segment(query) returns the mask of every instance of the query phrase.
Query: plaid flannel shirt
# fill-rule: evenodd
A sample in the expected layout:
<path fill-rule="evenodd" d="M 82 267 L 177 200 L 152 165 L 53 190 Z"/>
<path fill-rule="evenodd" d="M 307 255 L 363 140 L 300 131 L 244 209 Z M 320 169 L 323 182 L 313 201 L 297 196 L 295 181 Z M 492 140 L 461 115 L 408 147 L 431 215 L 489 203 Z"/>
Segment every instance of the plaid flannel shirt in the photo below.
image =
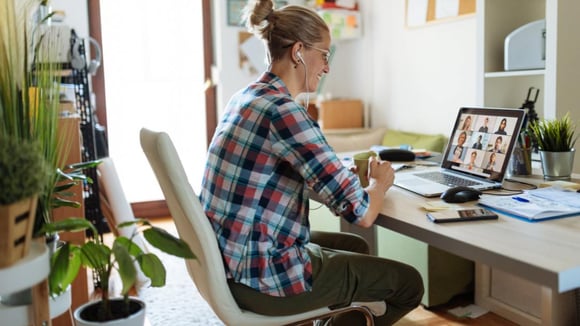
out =
<path fill-rule="evenodd" d="M 215 230 L 224 261 L 228 277 L 259 291 L 274 296 L 287 296 L 310 291 L 312 284 L 312 268 L 310 258 L 305 247 L 309 242 L 310 234 L 308 216 L 308 191 L 315 191 L 330 209 L 350 222 L 355 223 L 367 212 L 369 200 L 368 195 L 361 187 L 356 175 L 344 167 L 325 139 L 317 123 L 310 118 L 305 109 L 294 101 L 284 83 L 274 74 L 266 72 L 255 82 L 233 96 L 216 131 L 209 148 L 200 197 L 202 205 Z"/>

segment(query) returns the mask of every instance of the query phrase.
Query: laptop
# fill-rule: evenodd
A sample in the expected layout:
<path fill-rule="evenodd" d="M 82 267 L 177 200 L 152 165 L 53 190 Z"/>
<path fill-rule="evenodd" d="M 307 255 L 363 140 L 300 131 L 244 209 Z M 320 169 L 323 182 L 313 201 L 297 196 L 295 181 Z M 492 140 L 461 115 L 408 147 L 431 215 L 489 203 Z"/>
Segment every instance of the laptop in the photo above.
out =
<path fill-rule="evenodd" d="M 394 184 L 399 187 L 426 197 L 433 197 L 438 196 L 449 188 L 457 186 L 466 186 L 480 190 L 500 188 L 504 179 L 512 152 L 517 142 L 524 121 L 525 111 L 520 109 L 486 108 L 471 108 L 465 107 L 459 109 L 446 149 L 442 155 L 439 169 L 434 169 L 397 173 Z"/>

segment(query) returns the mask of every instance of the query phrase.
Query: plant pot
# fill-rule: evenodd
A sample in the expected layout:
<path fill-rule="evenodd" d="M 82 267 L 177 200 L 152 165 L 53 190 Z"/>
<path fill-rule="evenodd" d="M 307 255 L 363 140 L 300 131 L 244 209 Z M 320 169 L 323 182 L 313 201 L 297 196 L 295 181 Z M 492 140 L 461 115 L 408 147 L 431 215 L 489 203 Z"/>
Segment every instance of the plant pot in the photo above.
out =
<path fill-rule="evenodd" d="M 23 257 L 27 255 L 32 239 L 33 226 L 35 221 L 35 217 L 37 202 L 37 195 L 33 196 L 8 205 L 0 205 L 0 268 L 8 267 L 15 263 Z"/>
<path fill-rule="evenodd" d="M 544 179 L 549 180 L 570 180 L 573 168 L 575 151 L 573 148 L 571 151 L 563 152 L 559 152 L 539 151 L 544 178 Z"/>
<path fill-rule="evenodd" d="M 143 326 L 145 323 L 145 303 L 141 300 L 134 297 L 129 297 L 130 305 L 130 314 L 128 318 L 123 317 L 122 312 L 124 309 L 124 302 L 123 298 L 115 298 L 110 300 L 113 312 L 113 314 L 117 319 L 106 321 L 99 321 L 96 313 L 101 302 L 100 300 L 87 303 L 75 309 L 74 314 L 75 326 L 94 326 L 98 325 L 117 326 L 123 325 L 124 326 Z"/>
<path fill-rule="evenodd" d="M 15 306 L 30 305 L 32 302 L 32 289 L 25 289 L 18 292 L 3 295 L 0 298 L 0 302 L 4 305 L 11 306 Z M 56 250 L 59 239 L 59 234 L 55 234 L 50 236 L 46 237 L 46 244 L 49 256 L 50 258 Z"/>

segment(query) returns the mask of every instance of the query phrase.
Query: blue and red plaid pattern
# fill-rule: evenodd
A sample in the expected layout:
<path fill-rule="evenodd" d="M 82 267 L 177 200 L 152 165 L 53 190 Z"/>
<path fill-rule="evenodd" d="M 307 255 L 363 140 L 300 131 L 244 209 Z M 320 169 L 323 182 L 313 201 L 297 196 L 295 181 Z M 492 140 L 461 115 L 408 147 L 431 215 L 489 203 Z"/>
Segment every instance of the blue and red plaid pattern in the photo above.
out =
<path fill-rule="evenodd" d="M 361 187 L 356 175 L 345 168 L 325 139 L 317 123 L 311 119 L 303 107 L 294 101 L 284 83 L 276 75 L 266 72 L 254 83 L 234 95 L 228 104 L 224 116 L 217 128 L 209 148 L 200 197 L 203 207 L 215 230 L 229 278 L 272 296 L 289 296 L 310 290 L 312 285 L 312 265 L 305 246 L 309 243 L 310 235 L 309 224 L 308 191 L 315 191 L 333 212 L 354 223 L 364 215 L 368 208 L 368 195 Z"/>

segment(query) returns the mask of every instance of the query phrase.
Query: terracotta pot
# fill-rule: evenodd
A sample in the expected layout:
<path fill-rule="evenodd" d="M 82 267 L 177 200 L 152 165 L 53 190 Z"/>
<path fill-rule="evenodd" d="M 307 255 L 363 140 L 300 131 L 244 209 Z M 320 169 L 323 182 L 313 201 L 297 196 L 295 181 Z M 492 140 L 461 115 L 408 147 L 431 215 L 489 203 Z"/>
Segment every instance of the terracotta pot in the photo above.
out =
<path fill-rule="evenodd" d="M 124 309 L 124 303 L 123 298 L 115 298 L 110 300 L 112 307 L 113 315 L 119 314 L 119 319 L 116 319 L 108 321 L 96 321 L 96 312 L 102 301 L 94 301 L 86 303 L 75 309 L 74 314 L 75 326 L 95 326 L 99 325 L 114 326 L 143 326 L 145 323 L 145 303 L 141 300 L 134 297 L 130 297 L 130 315 L 126 318 L 120 316 L 120 312 Z"/>

